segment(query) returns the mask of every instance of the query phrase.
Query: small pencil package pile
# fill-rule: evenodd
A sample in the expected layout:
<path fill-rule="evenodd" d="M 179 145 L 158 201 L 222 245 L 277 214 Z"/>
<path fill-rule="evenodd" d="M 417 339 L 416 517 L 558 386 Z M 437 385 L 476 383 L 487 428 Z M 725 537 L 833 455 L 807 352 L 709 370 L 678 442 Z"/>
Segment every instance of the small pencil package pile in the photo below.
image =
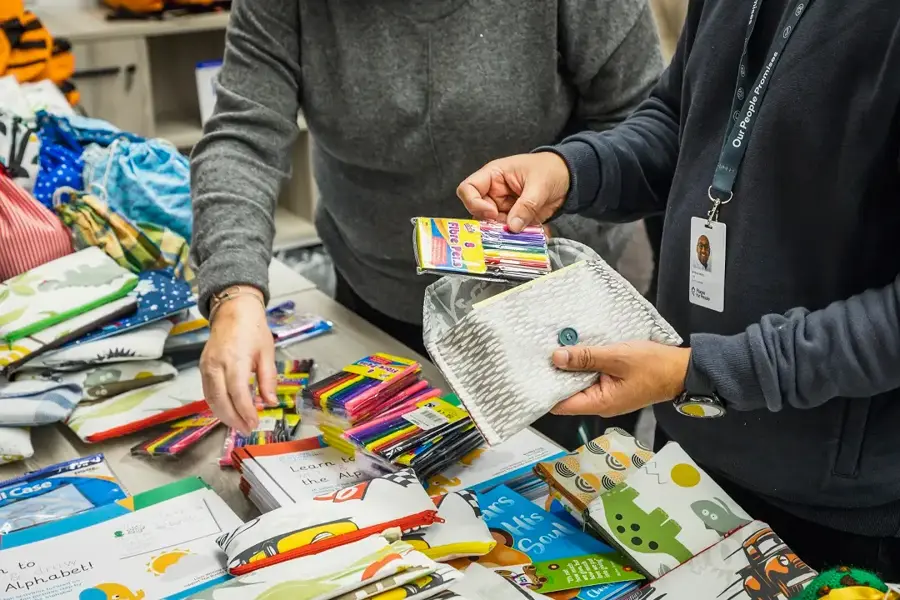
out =
<path fill-rule="evenodd" d="M 539 226 L 526 227 L 521 233 L 512 233 L 505 224 L 488 221 L 418 217 L 413 219 L 415 255 L 419 274 L 428 273 L 441 275 L 456 274 L 495 281 L 528 281 L 550 273 L 551 268 L 546 235 L 543 228 Z"/>
<path fill-rule="evenodd" d="M 221 423 L 209 410 L 197 415 L 172 423 L 166 432 L 161 435 L 155 436 L 133 447 L 130 451 L 132 455 L 139 456 L 177 458 L 204 438 Z"/>
<path fill-rule="evenodd" d="M 420 480 L 426 481 L 480 446 L 484 441 L 468 414 L 455 396 L 441 398 L 429 393 L 424 399 L 413 398 L 379 416 L 345 432 L 344 437 L 358 448 L 357 461 L 361 466 L 372 465 L 369 471 L 382 470 L 394 471 L 411 468 Z"/>
<path fill-rule="evenodd" d="M 314 364 L 312 359 L 276 361 L 276 387 L 275 392 L 278 399 L 277 407 L 290 409 L 295 408 L 297 396 L 307 387 Z M 252 374 L 250 383 L 251 391 L 258 410 L 275 407 L 267 406 L 260 396 L 256 378 Z"/>
<path fill-rule="evenodd" d="M 299 415 L 282 408 L 271 408 L 258 411 L 259 421 L 258 427 L 247 436 L 230 427 L 224 443 L 222 455 L 218 464 L 223 467 L 233 466 L 232 456 L 235 449 L 250 446 L 256 446 L 291 441 L 300 426 L 301 420 Z"/>

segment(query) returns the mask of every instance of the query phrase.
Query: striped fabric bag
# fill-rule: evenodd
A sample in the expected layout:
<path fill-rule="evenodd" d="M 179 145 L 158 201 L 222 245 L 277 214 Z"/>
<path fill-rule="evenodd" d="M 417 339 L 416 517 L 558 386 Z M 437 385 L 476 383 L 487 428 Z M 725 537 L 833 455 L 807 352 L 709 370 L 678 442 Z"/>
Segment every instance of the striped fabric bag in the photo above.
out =
<path fill-rule="evenodd" d="M 72 240 L 68 231 L 56 216 L 10 179 L 6 171 L 0 167 L 0 281 L 5 281 L 38 266 L 72 253 Z"/>

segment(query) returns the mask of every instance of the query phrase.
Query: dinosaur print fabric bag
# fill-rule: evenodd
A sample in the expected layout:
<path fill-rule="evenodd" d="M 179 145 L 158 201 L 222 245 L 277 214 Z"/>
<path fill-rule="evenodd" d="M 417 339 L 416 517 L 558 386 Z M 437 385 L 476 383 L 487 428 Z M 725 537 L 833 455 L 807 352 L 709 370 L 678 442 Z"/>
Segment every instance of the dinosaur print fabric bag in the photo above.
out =
<path fill-rule="evenodd" d="M 611 490 L 600 495 L 588 508 L 588 525 L 631 557 L 644 572 L 653 578 L 661 576 L 718 542 L 729 533 L 752 522 L 750 516 L 714 482 L 687 454 L 678 444 L 669 443 L 650 461 Z"/>
<path fill-rule="evenodd" d="M 124 297 L 138 285 L 138 277 L 117 264 L 102 251 L 97 248 L 89 248 L 42 265 L 0 284 L 0 341 L 10 344 Z"/>
<path fill-rule="evenodd" d="M 40 381 L 76 385 L 81 389 L 81 402 L 87 403 L 108 399 L 127 392 L 172 380 L 178 373 L 174 366 L 164 361 L 136 361 L 102 365 L 75 372 L 62 372 L 46 369 L 23 370 L 16 373 L 14 377 L 15 381 Z"/>
<path fill-rule="evenodd" d="M 437 513 L 435 505 L 410 469 L 392 473 L 296 504 L 281 507 L 243 525 L 218 540 L 219 545 L 227 555 L 229 573 L 238 576 L 288 560 L 316 554 L 366 538 L 395 528 L 406 534 L 431 525 Z"/>
<path fill-rule="evenodd" d="M 174 380 L 125 393 L 100 402 L 79 405 L 68 420 L 68 427 L 85 442 L 94 443 L 126 435 L 158 425 L 190 416 L 208 409 L 202 390 L 202 382 L 199 369 L 193 368 L 181 371 Z"/>

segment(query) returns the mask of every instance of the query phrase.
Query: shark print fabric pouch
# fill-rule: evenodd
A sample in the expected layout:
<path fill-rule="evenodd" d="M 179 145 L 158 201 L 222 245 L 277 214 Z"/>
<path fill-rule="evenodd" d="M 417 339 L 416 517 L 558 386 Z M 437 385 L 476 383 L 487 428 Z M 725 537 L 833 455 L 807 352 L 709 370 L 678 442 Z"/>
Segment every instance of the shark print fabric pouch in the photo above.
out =
<path fill-rule="evenodd" d="M 194 415 L 209 409 L 203 395 L 201 375 L 198 368 L 181 371 L 174 380 L 125 393 L 103 401 L 79 405 L 68 420 L 67 425 L 79 438 L 88 443 L 95 443 L 141 431 L 148 428 Z"/>
<path fill-rule="evenodd" d="M 82 390 L 78 384 L 49 381 L 18 381 L 6 383 L 0 382 L 0 426 L 31 426 L 44 425 L 62 421 L 68 418 L 82 397 Z"/>
<path fill-rule="evenodd" d="M 48 369 L 18 371 L 14 377 L 14 381 L 41 381 L 77 385 L 81 390 L 81 401 L 86 403 L 108 399 L 123 393 L 172 380 L 179 374 L 173 365 L 163 361 L 138 361 L 102 365 L 75 372 L 60 372 Z"/>
<path fill-rule="evenodd" d="M 138 277 L 120 266 L 101 250 L 91 247 L 47 263 L 0 284 L 0 341 L 10 344 L 126 296 L 138 285 Z"/>
<path fill-rule="evenodd" d="M 647 574 L 654 578 L 659 577 L 715 544 L 729 533 L 749 523 L 751 518 L 717 483 L 696 464 L 678 444 L 669 443 L 647 463 L 614 488 L 600 495 L 588 508 L 587 525 L 624 551 Z"/>
<path fill-rule="evenodd" d="M 241 526 L 217 541 L 227 556 L 229 573 L 237 576 L 289 560 L 315 554 L 396 528 L 407 534 L 434 522 L 437 512 L 435 505 L 419 482 L 412 470 L 403 470 L 327 494 L 302 503 L 281 507 Z"/>

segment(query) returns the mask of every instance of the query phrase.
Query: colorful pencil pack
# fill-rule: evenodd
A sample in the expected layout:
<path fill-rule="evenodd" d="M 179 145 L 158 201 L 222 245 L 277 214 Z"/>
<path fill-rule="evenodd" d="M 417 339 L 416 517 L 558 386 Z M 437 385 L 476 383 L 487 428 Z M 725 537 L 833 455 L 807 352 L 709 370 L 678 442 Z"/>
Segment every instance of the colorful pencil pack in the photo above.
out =
<path fill-rule="evenodd" d="M 344 368 L 339 372 L 309 386 L 303 393 L 302 411 L 318 424 L 327 423 L 343 429 L 371 418 L 410 399 L 414 395 L 428 388 L 428 383 L 420 380 L 421 365 L 414 360 L 378 353 L 364 358 Z"/>
<path fill-rule="evenodd" d="M 333 324 L 320 316 L 298 313 L 294 301 L 288 301 L 267 310 L 267 322 L 274 338 L 276 347 L 285 346 L 330 332 L 333 328 Z"/>
<path fill-rule="evenodd" d="M 195 416 L 175 422 L 170 427 L 164 434 L 155 436 L 131 448 L 131 454 L 154 457 L 164 456 L 169 457 L 178 457 L 201 440 L 220 424 L 220 420 L 214 416 L 211 411 L 206 411 Z"/>
<path fill-rule="evenodd" d="M 551 266 L 547 245 L 547 236 L 541 226 L 526 227 L 521 233 L 512 233 L 505 224 L 488 221 L 418 217 L 413 220 L 415 254 L 419 273 L 431 273 L 444 275 L 453 273 L 497 281 L 525 281 L 537 278 L 550 272 Z"/>
<path fill-rule="evenodd" d="M 245 436 L 233 428 L 229 428 L 225 441 L 222 455 L 219 461 L 219 466 L 233 466 L 233 450 L 247 446 L 261 445 L 291 441 L 300 425 L 300 416 L 283 408 L 279 407 L 259 410 L 259 424 L 256 430 Z"/>

